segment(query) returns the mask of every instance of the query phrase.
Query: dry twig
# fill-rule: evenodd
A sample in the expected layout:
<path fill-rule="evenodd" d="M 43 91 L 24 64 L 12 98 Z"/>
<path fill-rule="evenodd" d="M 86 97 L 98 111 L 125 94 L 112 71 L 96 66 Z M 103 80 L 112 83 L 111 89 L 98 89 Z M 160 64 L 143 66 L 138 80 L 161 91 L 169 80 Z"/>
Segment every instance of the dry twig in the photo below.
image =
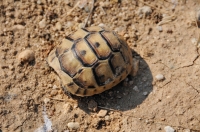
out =
<path fill-rule="evenodd" d="M 89 19 L 90 18 L 93 11 L 94 7 L 95 0 L 93 0 L 92 7 L 92 9 L 91 9 L 89 14 L 87 18 L 83 27 L 85 28 Z"/>

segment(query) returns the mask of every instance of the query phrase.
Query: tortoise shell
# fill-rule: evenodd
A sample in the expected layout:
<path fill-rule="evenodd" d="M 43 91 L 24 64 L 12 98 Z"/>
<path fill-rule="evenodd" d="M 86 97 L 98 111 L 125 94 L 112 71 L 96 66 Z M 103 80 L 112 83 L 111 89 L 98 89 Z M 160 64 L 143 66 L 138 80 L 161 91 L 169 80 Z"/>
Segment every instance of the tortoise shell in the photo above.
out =
<path fill-rule="evenodd" d="M 95 94 L 98 94 L 113 87 L 123 80 L 131 71 L 133 63 L 132 62 L 132 54 L 131 50 L 127 44 L 122 37 L 118 35 L 114 32 L 101 27 L 95 26 L 93 27 L 83 28 L 78 30 L 64 39 L 62 40 L 61 44 L 51 51 L 49 55 L 47 60 L 49 65 L 53 68 L 61 79 L 63 84 L 67 91 L 75 95 L 80 96 L 91 96 Z"/>

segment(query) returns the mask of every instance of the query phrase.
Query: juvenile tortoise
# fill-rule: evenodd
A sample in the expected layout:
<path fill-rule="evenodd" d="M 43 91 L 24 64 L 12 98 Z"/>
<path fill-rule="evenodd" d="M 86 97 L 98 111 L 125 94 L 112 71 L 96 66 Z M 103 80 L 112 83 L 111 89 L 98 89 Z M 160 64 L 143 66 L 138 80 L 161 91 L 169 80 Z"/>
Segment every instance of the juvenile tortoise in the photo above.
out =
<path fill-rule="evenodd" d="M 61 79 L 63 84 L 67 91 L 75 95 L 80 96 L 90 96 L 101 93 L 104 91 L 109 89 L 116 85 L 127 77 L 127 75 L 131 73 L 134 64 L 133 63 L 132 53 L 131 50 L 121 36 L 117 35 L 115 32 L 96 26 L 84 28 L 78 30 L 72 34 L 68 36 L 54 49 L 50 53 L 47 60 L 48 64 L 54 69 Z"/>

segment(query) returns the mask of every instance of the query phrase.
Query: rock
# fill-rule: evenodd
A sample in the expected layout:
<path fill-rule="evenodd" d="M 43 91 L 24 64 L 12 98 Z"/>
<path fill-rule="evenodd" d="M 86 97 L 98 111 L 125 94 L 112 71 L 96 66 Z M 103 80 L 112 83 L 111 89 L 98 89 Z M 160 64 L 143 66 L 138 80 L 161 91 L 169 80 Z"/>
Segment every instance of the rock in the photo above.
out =
<path fill-rule="evenodd" d="M 161 32 L 163 31 L 162 26 L 157 26 L 158 31 Z"/>
<path fill-rule="evenodd" d="M 133 85 L 134 81 L 132 80 L 130 81 L 129 82 L 129 86 Z"/>
<path fill-rule="evenodd" d="M 165 132 L 175 132 L 175 131 L 172 127 L 168 126 L 167 126 L 164 128 Z"/>
<path fill-rule="evenodd" d="M 164 75 L 160 74 L 158 74 L 154 77 L 159 81 L 160 81 L 164 79 Z"/>
<path fill-rule="evenodd" d="M 146 92 L 143 92 L 143 95 L 146 96 L 148 95 L 148 92 L 144 91 Z"/>
<path fill-rule="evenodd" d="M 81 126 L 80 125 L 78 122 L 70 122 L 67 124 L 68 128 L 76 130 L 77 129 Z"/>
<path fill-rule="evenodd" d="M 20 63 L 23 62 L 29 62 L 34 60 L 35 58 L 34 52 L 32 50 L 26 49 L 28 50 L 23 51 L 18 55 L 18 59 Z"/>
<path fill-rule="evenodd" d="M 134 86 L 133 90 L 137 92 L 139 92 L 139 90 L 137 86 Z"/>
<path fill-rule="evenodd" d="M 96 115 L 99 117 L 105 117 L 108 111 L 106 110 L 100 110 L 98 114 Z"/>
<path fill-rule="evenodd" d="M 41 0 L 37 0 L 37 4 L 39 5 L 42 4 Z"/>
<path fill-rule="evenodd" d="M 110 121 L 110 116 L 108 115 L 105 116 L 105 121 Z"/>
<path fill-rule="evenodd" d="M 88 109 L 95 112 L 97 111 L 97 104 L 94 100 L 90 100 L 88 104 Z"/>
<path fill-rule="evenodd" d="M 197 39 L 196 38 L 192 38 L 191 40 L 192 44 L 196 45 L 197 43 Z"/>
<path fill-rule="evenodd" d="M 79 8 L 81 9 L 85 7 L 87 3 L 87 0 L 81 0 L 78 5 Z"/>
<path fill-rule="evenodd" d="M 73 108 L 72 107 L 70 104 L 67 103 L 63 105 L 63 113 L 65 114 L 71 112 Z"/>
<path fill-rule="evenodd" d="M 53 89 L 50 94 L 52 96 L 53 96 L 57 95 L 58 91 Z"/>
<path fill-rule="evenodd" d="M 136 13 L 140 16 L 138 17 L 142 17 L 144 14 L 145 17 L 150 15 L 152 12 L 152 11 L 151 7 L 147 6 L 142 6 L 144 7 L 139 8 L 137 12 Z"/>
<path fill-rule="evenodd" d="M 46 26 L 46 21 L 47 20 L 43 19 L 39 22 L 39 27 L 41 28 L 45 28 Z"/>
<path fill-rule="evenodd" d="M 58 88 L 57 85 L 53 85 L 52 89 L 57 89 Z"/>
<path fill-rule="evenodd" d="M 55 26 L 57 30 L 61 30 L 62 28 L 62 26 L 60 22 L 57 22 Z"/>
<path fill-rule="evenodd" d="M 14 25 L 13 28 L 13 30 L 21 30 L 25 29 L 25 26 L 21 25 Z"/>
<path fill-rule="evenodd" d="M 46 104 L 51 100 L 49 98 L 44 98 L 44 103 Z"/>

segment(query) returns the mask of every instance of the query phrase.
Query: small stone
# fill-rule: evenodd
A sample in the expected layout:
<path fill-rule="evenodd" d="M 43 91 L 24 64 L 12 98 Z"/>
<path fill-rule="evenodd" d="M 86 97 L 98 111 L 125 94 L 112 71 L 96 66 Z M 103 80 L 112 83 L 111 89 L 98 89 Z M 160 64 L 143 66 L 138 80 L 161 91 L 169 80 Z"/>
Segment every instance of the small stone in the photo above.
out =
<path fill-rule="evenodd" d="M 42 4 L 41 0 L 37 0 L 37 4 L 40 4 L 38 5 Z"/>
<path fill-rule="evenodd" d="M 77 129 L 81 126 L 80 125 L 78 122 L 70 122 L 67 124 L 68 128 L 76 130 Z"/>
<path fill-rule="evenodd" d="M 146 96 L 148 95 L 148 92 L 144 91 L 146 92 L 143 92 L 143 95 Z"/>
<path fill-rule="evenodd" d="M 162 26 L 157 26 L 158 31 L 161 32 L 163 31 Z"/>
<path fill-rule="evenodd" d="M 125 33 L 124 38 L 129 38 L 130 37 L 127 33 L 126 35 Z"/>
<path fill-rule="evenodd" d="M 13 71 L 15 69 L 13 65 L 10 65 L 8 66 L 11 71 Z"/>
<path fill-rule="evenodd" d="M 108 115 L 105 116 L 105 121 L 110 121 L 110 116 Z"/>
<path fill-rule="evenodd" d="M 120 131 L 120 127 L 118 126 L 116 126 L 114 130 L 115 132 L 119 132 Z"/>
<path fill-rule="evenodd" d="M 76 104 L 78 103 L 74 104 L 73 108 L 76 109 L 74 108 L 78 108 L 78 104 Z"/>
<path fill-rule="evenodd" d="M 105 117 L 108 111 L 106 110 L 100 110 L 98 114 L 96 115 L 99 117 Z"/>
<path fill-rule="evenodd" d="M 105 27 L 105 24 L 101 23 L 97 26 L 104 27 Z"/>
<path fill-rule="evenodd" d="M 159 81 L 160 81 L 164 79 L 164 75 L 160 74 L 158 74 L 154 77 Z"/>
<path fill-rule="evenodd" d="M 133 85 L 134 81 L 132 80 L 130 81 L 129 82 L 129 86 Z"/>
<path fill-rule="evenodd" d="M 164 128 L 165 132 L 175 132 L 175 131 L 172 127 L 168 126 L 167 126 Z"/>
<path fill-rule="evenodd" d="M 88 109 L 95 112 L 97 111 L 97 104 L 94 100 L 90 100 L 88 104 Z"/>
<path fill-rule="evenodd" d="M 192 44 L 196 45 L 197 43 L 197 42 L 196 38 L 192 38 L 191 40 Z"/>
<path fill-rule="evenodd" d="M 152 11 L 151 7 L 147 6 L 142 6 L 144 7 L 139 8 L 137 12 L 137 15 L 138 13 L 139 17 L 142 17 L 144 14 L 145 17 L 150 15 L 152 12 Z"/>
<path fill-rule="evenodd" d="M 55 26 L 57 30 L 61 30 L 62 28 L 62 26 L 60 22 L 57 22 Z"/>
<path fill-rule="evenodd" d="M 134 86 L 133 90 L 137 92 L 139 92 L 139 90 L 137 86 Z"/>
<path fill-rule="evenodd" d="M 23 62 L 29 62 L 34 60 L 35 58 L 34 52 L 32 50 L 26 49 L 28 50 L 23 51 L 18 55 L 18 59 L 20 63 Z"/>
<path fill-rule="evenodd" d="M 50 88 L 52 87 L 52 84 L 48 84 L 47 87 Z"/>
<path fill-rule="evenodd" d="M 57 85 L 52 85 L 54 86 L 51 88 L 56 89 L 58 88 Z"/>
<path fill-rule="evenodd" d="M 39 24 L 40 29 L 41 28 L 45 28 L 46 26 L 46 20 L 44 19 L 40 21 Z"/>
<path fill-rule="evenodd" d="M 63 113 L 66 113 L 64 114 L 71 112 L 72 110 L 72 106 L 71 105 L 67 103 L 68 104 L 64 104 L 63 107 Z"/>
<path fill-rule="evenodd" d="M 50 94 L 52 96 L 53 96 L 57 95 L 58 91 L 56 90 L 52 90 Z"/>
<path fill-rule="evenodd" d="M 74 24 L 70 21 L 68 21 L 65 25 L 66 28 L 72 27 L 73 25 Z"/>
<path fill-rule="evenodd" d="M 49 98 L 44 98 L 44 103 L 46 104 L 51 100 Z"/>
<path fill-rule="evenodd" d="M 84 23 L 81 23 L 77 26 L 80 28 L 84 28 Z"/>
<path fill-rule="evenodd" d="M 25 29 L 25 26 L 21 25 L 14 25 L 13 28 L 13 30 L 21 30 Z"/>
<path fill-rule="evenodd" d="M 87 2 L 87 0 L 81 0 L 78 5 L 79 8 L 81 9 L 86 6 Z"/>

